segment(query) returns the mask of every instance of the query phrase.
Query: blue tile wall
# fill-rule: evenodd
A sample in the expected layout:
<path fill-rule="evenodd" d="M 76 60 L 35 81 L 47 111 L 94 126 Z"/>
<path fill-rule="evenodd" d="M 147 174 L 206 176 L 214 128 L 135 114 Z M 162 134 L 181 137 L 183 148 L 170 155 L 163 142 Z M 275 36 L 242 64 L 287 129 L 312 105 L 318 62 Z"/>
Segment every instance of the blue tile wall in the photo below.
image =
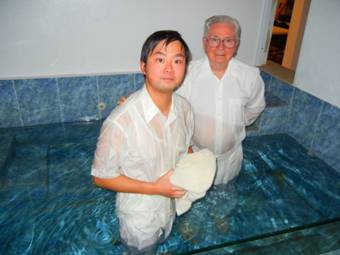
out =
<path fill-rule="evenodd" d="M 262 114 L 261 119 L 260 135 L 261 134 L 268 134 L 283 133 L 287 133 L 288 128 L 288 124 L 290 120 L 289 112 L 291 108 L 287 105 L 288 106 L 276 107 L 266 107 L 266 108 Z M 285 119 L 289 121 L 281 121 Z"/>
<path fill-rule="evenodd" d="M 288 133 L 297 140 L 305 147 L 309 150 L 311 147 L 314 135 L 317 125 L 319 125 L 319 117 L 323 103 L 324 102 L 315 97 L 296 88 L 295 90 L 294 97 L 292 104 L 291 117 L 291 121 L 289 127 Z"/>
<path fill-rule="evenodd" d="M 286 83 L 274 77 L 272 77 L 271 82 L 269 86 L 269 91 L 271 95 L 276 96 L 290 105 L 292 101 L 295 88 L 289 84 Z"/>
<path fill-rule="evenodd" d="M 124 74 L 93 76 L 52 78 L 42 79 L 0 80 L 0 128 L 31 126 L 45 124 L 96 120 L 105 118 L 112 110 L 121 96 L 126 96 L 130 94 L 143 86 L 144 82 L 144 76 L 140 73 L 132 73 L 130 74 Z"/>
<path fill-rule="evenodd" d="M 136 73 L 134 77 L 135 78 L 134 82 L 135 80 L 135 89 L 137 90 L 139 89 L 143 86 L 144 82 L 144 75 L 140 73 Z"/>
<path fill-rule="evenodd" d="M 291 120 L 290 114 L 291 110 L 291 104 L 294 93 L 294 87 L 281 81 L 274 77 L 264 72 L 260 72 L 265 84 L 266 108 L 261 116 L 261 125 L 258 134 L 268 134 L 283 133 L 287 133 L 289 128 L 289 123 Z"/>
<path fill-rule="evenodd" d="M 16 96 L 15 91 L 13 85 L 13 81 L 9 81 L 3 80 L 5 81 L 0 81 L 0 125 L 5 127 L 22 126 L 22 121 Z"/>
<path fill-rule="evenodd" d="M 98 100 L 97 81 L 95 76 L 91 77 L 84 77 L 64 78 L 58 79 L 59 90 L 60 96 L 60 104 L 62 115 L 63 122 L 82 121 L 100 119 L 99 113 L 97 108 Z"/>
<path fill-rule="evenodd" d="M 272 77 L 271 75 L 262 71 L 261 70 L 261 75 L 265 84 L 265 91 L 268 91 L 269 93 L 269 89 Z"/>
<path fill-rule="evenodd" d="M 279 133 L 287 133 L 295 139 L 313 154 L 324 160 L 329 165 L 340 172 L 340 161 L 338 160 L 340 153 L 340 109 L 321 100 L 266 73 L 262 72 L 261 74 L 265 83 L 267 107 L 260 117 L 260 127 L 258 132 L 251 132 L 251 135 L 257 135 Z"/>
<path fill-rule="evenodd" d="M 60 102 L 58 96 L 57 82 L 54 78 L 52 79 L 40 79 L 18 80 L 14 80 L 14 86 L 16 93 L 20 111 L 23 123 L 23 126 L 29 126 L 41 124 L 56 123 L 61 121 L 60 108 Z"/>
<path fill-rule="evenodd" d="M 130 85 L 134 84 L 134 74 L 129 74 L 125 75 L 123 74 L 112 76 L 113 75 L 106 76 L 102 76 L 98 77 L 99 99 L 99 101 L 105 104 L 105 109 L 103 109 L 101 113 L 101 117 L 104 118 L 109 115 L 109 114 L 116 105 L 118 100 L 122 96 L 127 96 L 136 89 L 135 87 Z"/>
<path fill-rule="evenodd" d="M 141 73 L 131 73 L 129 74 L 121 74 L 75 77 L 67 77 L 40 79 L 6 80 L 0 81 L 0 128 L 30 126 L 43 124 L 84 121 L 106 118 L 115 106 L 120 97 L 128 95 L 142 87 L 145 79 Z M 267 107 L 255 124 L 248 131 L 248 135 L 256 135 L 280 133 L 287 133 L 293 137 L 308 150 L 323 159 L 331 166 L 340 171 L 340 162 L 337 157 L 340 153 L 340 109 L 321 100 L 264 72 L 260 72 L 265 84 Z"/>
<path fill-rule="evenodd" d="M 340 170 L 340 162 L 339 158 L 340 152 L 340 110 L 337 108 L 325 102 L 319 118 L 318 124 L 314 133 L 314 137 L 311 150 L 317 155 L 321 158 L 325 160 L 329 165 L 336 169 Z"/>

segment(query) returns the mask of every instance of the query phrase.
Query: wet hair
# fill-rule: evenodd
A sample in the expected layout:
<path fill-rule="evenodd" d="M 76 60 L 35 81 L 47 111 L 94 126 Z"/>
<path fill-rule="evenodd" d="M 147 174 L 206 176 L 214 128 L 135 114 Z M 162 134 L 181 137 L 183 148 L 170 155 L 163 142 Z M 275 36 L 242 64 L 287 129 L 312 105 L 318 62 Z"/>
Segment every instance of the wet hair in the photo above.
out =
<path fill-rule="evenodd" d="M 164 45 L 166 46 L 175 41 L 179 41 L 184 49 L 185 54 L 186 66 L 188 65 L 192 58 L 190 50 L 188 46 L 184 40 L 181 36 L 177 31 L 169 30 L 161 30 L 153 33 L 147 38 L 143 45 L 140 58 L 140 61 L 146 63 L 149 56 L 160 42 L 164 41 Z"/>
<path fill-rule="evenodd" d="M 213 16 L 207 19 L 204 24 L 204 32 L 203 36 L 206 37 L 212 24 L 219 23 L 225 23 L 233 26 L 235 30 L 237 44 L 239 44 L 241 35 L 241 27 L 237 19 L 227 15 L 215 15 L 217 16 Z"/>

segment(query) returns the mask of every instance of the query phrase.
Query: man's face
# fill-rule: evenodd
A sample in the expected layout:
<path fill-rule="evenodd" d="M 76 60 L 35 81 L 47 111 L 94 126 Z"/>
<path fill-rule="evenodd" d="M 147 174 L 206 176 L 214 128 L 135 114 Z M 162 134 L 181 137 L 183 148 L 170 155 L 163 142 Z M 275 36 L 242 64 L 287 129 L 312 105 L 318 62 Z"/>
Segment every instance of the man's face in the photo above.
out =
<path fill-rule="evenodd" d="M 225 23 L 216 23 L 211 25 L 207 36 L 203 38 L 203 45 L 211 66 L 224 66 L 226 67 L 230 60 L 234 55 L 237 48 L 237 44 L 235 30 L 233 26 Z"/>
<path fill-rule="evenodd" d="M 185 53 L 183 48 L 180 42 L 176 41 L 172 42 L 166 46 L 162 40 L 155 48 L 148 57 L 147 63 L 141 62 L 139 67 L 145 76 L 145 80 L 146 86 L 150 89 L 156 90 L 157 92 L 168 93 L 172 93 L 181 83 L 184 77 L 186 68 Z"/>

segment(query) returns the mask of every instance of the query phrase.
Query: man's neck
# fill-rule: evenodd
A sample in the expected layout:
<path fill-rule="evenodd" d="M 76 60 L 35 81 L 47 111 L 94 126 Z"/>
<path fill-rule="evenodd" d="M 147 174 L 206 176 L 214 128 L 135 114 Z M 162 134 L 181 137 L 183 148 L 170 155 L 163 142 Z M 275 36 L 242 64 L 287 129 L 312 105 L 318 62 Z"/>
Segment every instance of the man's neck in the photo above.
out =
<path fill-rule="evenodd" d="M 229 64 L 224 65 L 226 64 L 213 64 L 215 65 L 210 64 L 210 65 L 212 71 L 219 80 L 221 80 L 223 76 L 227 69 L 228 65 Z"/>
<path fill-rule="evenodd" d="M 166 93 L 155 90 L 147 86 L 146 87 L 146 88 L 151 98 L 157 107 L 163 115 L 167 117 L 170 111 L 172 100 L 172 92 L 170 93 Z"/>

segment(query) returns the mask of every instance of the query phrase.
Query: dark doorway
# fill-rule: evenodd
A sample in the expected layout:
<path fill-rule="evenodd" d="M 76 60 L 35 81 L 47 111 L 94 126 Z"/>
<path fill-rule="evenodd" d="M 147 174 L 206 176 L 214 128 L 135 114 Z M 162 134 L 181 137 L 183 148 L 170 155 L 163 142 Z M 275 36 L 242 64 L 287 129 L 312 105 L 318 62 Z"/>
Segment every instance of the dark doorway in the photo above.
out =
<path fill-rule="evenodd" d="M 283 60 L 288 34 L 294 4 L 294 0 L 280 0 L 277 7 L 276 12 L 270 45 L 268 55 L 268 59 L 281 65 Z"/>

